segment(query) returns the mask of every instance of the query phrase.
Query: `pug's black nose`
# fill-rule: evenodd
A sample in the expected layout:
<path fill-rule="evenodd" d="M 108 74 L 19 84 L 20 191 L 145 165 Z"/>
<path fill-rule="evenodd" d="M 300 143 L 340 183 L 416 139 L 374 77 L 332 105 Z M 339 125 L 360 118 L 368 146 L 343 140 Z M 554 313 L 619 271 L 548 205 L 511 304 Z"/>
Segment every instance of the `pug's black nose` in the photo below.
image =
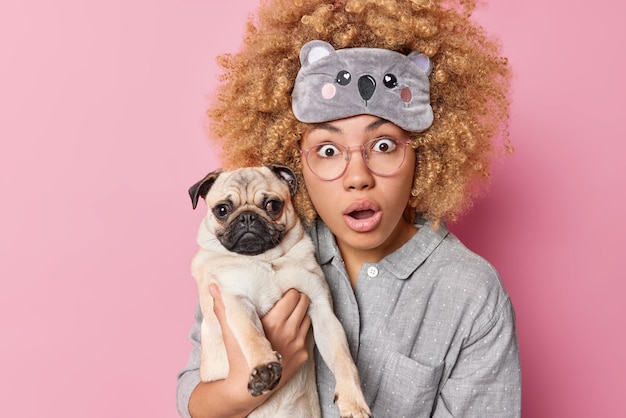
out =
<path fill-rule="evenodd" d="M 364 75 L 359 78 L 358 83 L 358 89 L 361 96 L 366 102 L 371 99 L 373 95 L 376 88 L 376 81 L 372 76 L 368 75 Z"/>
<path fill-rule="evenodd" d="M 241 214 L 240 214 L 238 218 L 238 223 L 243 226 L 249 226 L 253 224 L 258 218 L 257 214 L 253 212 L 245 212 Z"/>

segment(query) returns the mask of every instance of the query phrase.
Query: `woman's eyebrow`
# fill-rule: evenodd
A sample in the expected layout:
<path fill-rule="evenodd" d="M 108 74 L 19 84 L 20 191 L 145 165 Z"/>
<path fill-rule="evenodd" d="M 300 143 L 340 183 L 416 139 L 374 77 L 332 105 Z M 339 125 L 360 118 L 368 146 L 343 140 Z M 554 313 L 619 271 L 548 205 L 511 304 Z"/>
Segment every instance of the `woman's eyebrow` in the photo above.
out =
<path fill-rule="evenodd" d="M 311 129 L 311 130 L 315 130 L 319 129 L 321 130 L 325 130 L 337 133 L 342 133 L 341 129 L 335 126 L 330 123 L 318 123 L 320 124 L 315 124 Z"/>
<path fill-rule="evenodd" d="M 379 118 L 379 119 L 373 122 L 366 126 L 366 131 L 372 131 L 383 125 L 387 123 L 391 123 L 387 120 L 382 118 Z"/>

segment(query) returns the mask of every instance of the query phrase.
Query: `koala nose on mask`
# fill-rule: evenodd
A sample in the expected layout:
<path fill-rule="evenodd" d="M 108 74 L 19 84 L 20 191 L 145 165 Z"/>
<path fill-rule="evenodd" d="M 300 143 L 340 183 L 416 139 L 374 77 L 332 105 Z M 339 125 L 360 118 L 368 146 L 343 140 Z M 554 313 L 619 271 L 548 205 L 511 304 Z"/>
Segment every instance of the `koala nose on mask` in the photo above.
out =
<path fill-rule="evenodd" d="M 370 75 L 364 75 L 359 78 L 358 83 L 358 89 L 361 97 L 366 101 L 370 100 L 373 95 L 376 88 L 376 82 L 374 78 Z"/>

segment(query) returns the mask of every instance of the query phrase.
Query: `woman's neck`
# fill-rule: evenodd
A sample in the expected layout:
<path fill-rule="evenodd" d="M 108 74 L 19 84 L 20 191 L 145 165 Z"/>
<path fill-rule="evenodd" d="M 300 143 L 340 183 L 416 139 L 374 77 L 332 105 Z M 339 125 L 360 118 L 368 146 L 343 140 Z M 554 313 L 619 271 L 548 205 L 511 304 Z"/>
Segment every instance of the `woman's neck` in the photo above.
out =
<path fill-rule="evenodd" d="M 385 257 L 401 247 L 413 237 L 418 230 L 414 225 L 405 222 L 401 222 L 395 232 L 382 244 L 375 248 L 367 249 L 357 248 L 341 241 L 337 240 L 337 244 L 342 256 L 348 277 L 353 288 L 355 288 L 362 265 L 366 263 L 376 263 L 380 261 Z"/>

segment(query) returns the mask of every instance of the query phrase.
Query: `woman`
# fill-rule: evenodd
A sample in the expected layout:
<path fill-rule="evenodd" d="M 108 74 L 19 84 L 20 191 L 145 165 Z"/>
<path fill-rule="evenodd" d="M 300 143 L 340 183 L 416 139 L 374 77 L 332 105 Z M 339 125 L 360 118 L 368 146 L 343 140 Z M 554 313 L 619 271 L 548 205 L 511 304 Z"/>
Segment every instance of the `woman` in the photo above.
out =
<path fill-rule="evenodd" d="M 474 1 L 301 1 L 274 0 L 259 8 L 257 20 L 249 24 L 244 48 L 237 55 L 220 57 L 226 75 L 210 115 L 214 137 L 222 138 L 224 168 L 270 163 L 277 160 L 294 168 L 302 181 L 294 203 L 310 229 L 321 265 L 332 292 L 336 313 L 345 329 L 359 371 L 364 393 L 374 416 L 503 417 L 520 415 L 520 371 L 513 307 L 493 267 L 467 249 L 446 229 L 445 220 L 454 220 L 467 209 L 478 191 L 477 180 L 486 179 L 493 154 L 510 147 L 495 140 L 507 130 L 509 70 L 496 45 L 469 17 L 474 7 Z M 353 75 L 372 63 L 386 63 L 389 51 L 407 57 L 419 56 L 420 87 L 400 96 L 405 104 L 426 100 L 427 105 L 406 121 L 405 107 L 377 106 L 375 93 L 388 79 L 359 84 L 364 107 L 345 103 L 345 114 L 327 106 L 351 76 L 339 71 L 331 93 L 301 78 L 310 64 L 331 67 L 325 60 L 337 53 L 355 54 Z M 198 383 L 199 313 L 191 335 L 194 346 L 187 368 L 179 376 L 178 399 L 181 416 L 245 416 L 272 394 L 254 398 L 245 391 L 248 371 L 225 321 L 218 288 L 211 289 L 229 353 L 230 373 L 224 381 Z M 283 384 L 307 358 L 304 339 L 311 323 L 305 313 L 309 298 L 292 290 L 263 318 L 263 326 L 275 349 L 283 355 Z M 338 416 L 333 403 L 334 380 L 321 360 L 317 362 L 317 378 L 323 417 Z M 304 53 L 312 40 L 320 49 L 310 54 Z M 391 91 L 402 85 L 392 78 Z M 313 99 L 318 92 L 325 100 Z"/>

